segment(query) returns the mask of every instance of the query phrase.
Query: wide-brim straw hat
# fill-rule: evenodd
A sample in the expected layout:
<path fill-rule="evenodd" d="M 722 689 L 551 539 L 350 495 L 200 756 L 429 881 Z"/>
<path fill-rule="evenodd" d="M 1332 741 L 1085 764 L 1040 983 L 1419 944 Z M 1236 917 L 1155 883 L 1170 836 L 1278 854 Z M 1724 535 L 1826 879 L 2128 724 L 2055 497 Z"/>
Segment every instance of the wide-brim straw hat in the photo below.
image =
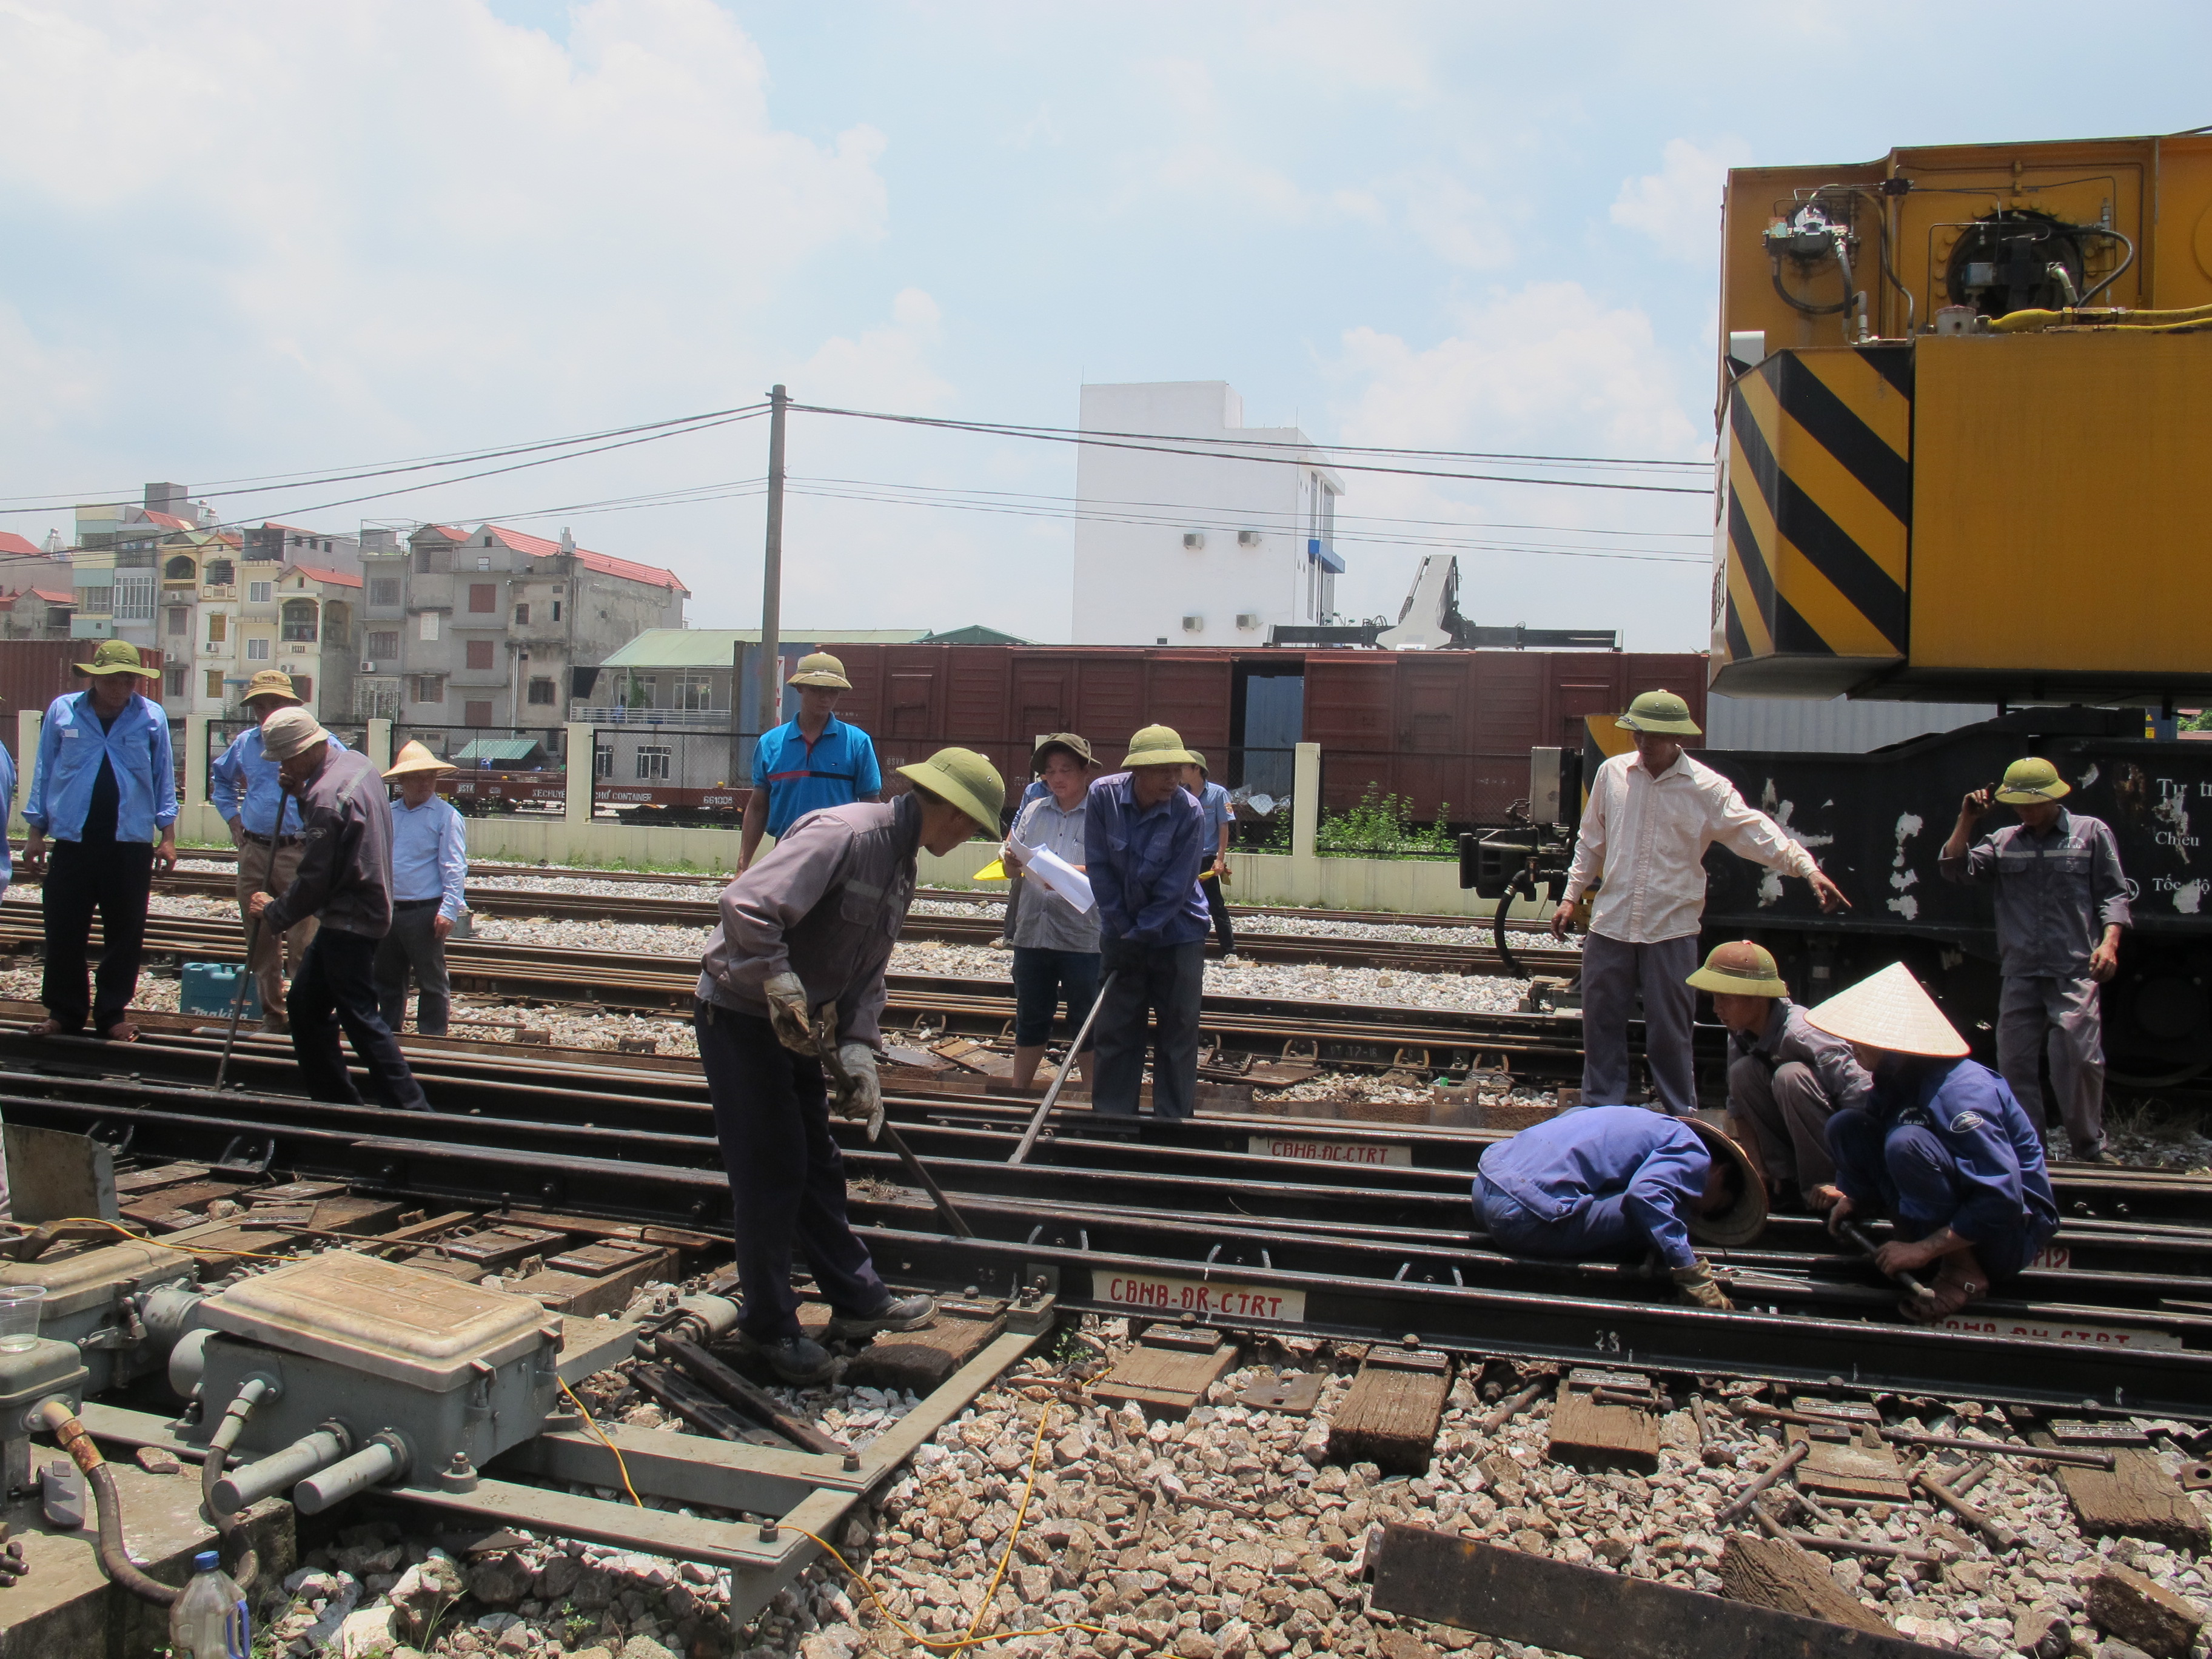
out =
<path fill-rule="evenodd" d="M 1703 732 L 1692 718 L 1686 702 L 1678 695 L 1662 689 L 1643 693 L 1632 700 L 1628 711 L 1615 720 L 1616 726 L 1634 732 L 1662 735 L 1701 736 Z"/>
<path fill-rule="evenodd" d="M 124 674 L 152 678 L 154 672 L 145 667 L 137 646 L 125 641 L 109 640 L 101 642 L 95 650 L 91 662 L 75 665 L 76 672 L 85 675 L 100 677 Z"/>
<path fill-rule="evenodd" d="M 1076 732 L 1060 732 L 1048 734 L 1038 742 L 1032 753 L 1032 772 L 1040 774 L 1045 760 L 1053 749 L 1063 749 L 1073 756 L 1086 768 L 1094 763 L 1094 752 L 1089 742 Z"/>
<path fill-rule="evenodd" d="M 289 707 L 272 714 L 261 727 L 264 754 L 280 762 L 295 757 L 317 743 L 327 740 L 328 733 L 312 715 L 302 707 Z"/>
<path fill-rule="evenodd" d="M 1726 942 L 1711 951 L 1704 965 L 1686 978 L 1691 988 L 1719 994 L 1778 998 L 1788 996 L 1788 988 L 1771 952 L 1750 940 Z"/>
<path fill-rule="evenodd" d="M 1968 1054 L 1971 1048 L 1903 963 L 1895 963 L 1808 1011 L 1807 1018 L 1815 1028 L 1850 1042 L 1887 1052 L 1940 1058 L 1960 1058 Z"/>
<path fill-rule="evenodd" d="M 2063 780 L 2052 762 L 2037 757 L 2025 757 L 2008 765 L 1995 798 L 2001 803 L 2019 805 L 2059 799 L 2070 793 L 2071 787 Z"/>
<path fill-rule="evenodd" d="M 295 705 L 302 702 L 289 674 L 281 670 L 265 669 L 254 673 L 249 681 L 240 702 L 250 706 L 258 698 L 277 697 Z"/>
<path fill-rule="evenodd" d="M 1157 765 L 1204 764 L 1198 755 L 1184 746 L 1178 731 L 1164 725 L 1153 725 L 1139 729 L 1133 736 L 1121 765 L 1126 769 Z"/>
<path fill-rule="evenodd" d="M 456 765 L 438 757 L 419 740 L 410 740 L 403 746 L 392 765 L 383 772 L 382 776 L 386 780 L 396 780 L 405 776 L 426 774 L 438 775 L 459 770 Z"/>
<path fill-rule="evenodd" d="M 846 690 L 852 689 L 841 659 L 826 653 L 813 653 L 801 658 L 793 674 L 787 682 L 787 685 Z"/>
<path fill-rule="evenodd" d="M 989 759 L 978 752 L 961 747 L 949 747 L 939 750 L 926 762 L 896 768 L 900 775 L 961 810 L 987 834 L 997 834 L 1005 802 L 1005 781 Z"/>
<path fill-rule="evenodd" d="M 1687 1231 L 1700 1242 L 1728 1249 L 1748 1243 L 1762 1233 L 1768 1217 L 1767 1194 L 1760 1173 L 1746 1151 L 1724 1131 L 1692 1115 L 1681 1120 L 1705 1141 L 1710 1154 L 1735 1164 L 1740 1177 L 1740 1196 L 1725 1210 L 1712 1215 L 1699 1214 L 1694 1208 L 1683 1217 Z"/>

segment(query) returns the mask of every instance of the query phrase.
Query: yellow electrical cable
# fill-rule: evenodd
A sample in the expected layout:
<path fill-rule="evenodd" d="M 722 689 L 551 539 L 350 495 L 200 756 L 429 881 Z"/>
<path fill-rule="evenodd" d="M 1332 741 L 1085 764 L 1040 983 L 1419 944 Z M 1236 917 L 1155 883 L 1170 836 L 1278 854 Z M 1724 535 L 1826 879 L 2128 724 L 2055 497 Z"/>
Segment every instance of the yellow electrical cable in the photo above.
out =
<path fill-rule="evenodd" d="M 645 1508 L 629 1477 L 625 1460 L 619 1449 L 599 1427 L 590 1412 L 565 1381 L 556 1376 L 562 1391 L 576 1407 L 588 1429 L 614 1456 L 623 1486 L 634 1504 L 641 1509 Z"/>
<path fill-rule="evenodd" d="M 174 1243 L 134 1232 L 122 1224 L 102 1218 L 62 1218 L 60 1221 L 44 1224 L 63 1225 L 76 1224 L 94 1224 L 109 1227 L 131 1241 L 182 1254 L 276 1261 L 289 1261 L 299 1258 L 278 1254 L 209 1249 Z"/>

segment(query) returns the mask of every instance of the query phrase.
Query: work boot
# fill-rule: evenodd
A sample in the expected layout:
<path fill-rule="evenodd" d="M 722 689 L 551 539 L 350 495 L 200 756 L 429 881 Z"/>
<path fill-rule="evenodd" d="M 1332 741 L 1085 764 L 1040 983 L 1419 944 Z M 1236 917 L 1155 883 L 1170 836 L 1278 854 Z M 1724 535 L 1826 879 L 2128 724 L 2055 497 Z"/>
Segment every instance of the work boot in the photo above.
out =
<path fill-rule="evenodd" d="M 2071 1160 L 2079 1163 L 2106 1164 L 2114 1164 L 2118 1161 L 2109 1152 L 2106 1140 L 2101 1137 L 2094 1143 L 2075 1143 Z"/>
<path fill-rule="evenodd" d="M 836 1362 L 821 1345 L 801 1334 L 769 1339 L 757 1338 L 738 1327 L 732 1333 L 735 1343 L 741 1352 L 763 1358 L 781 1381 L 792 1386 L 804 1387 L 828 1381 L 835 1372 Z"/>
<path fill-rule="evenodd" d="M 865 1340 L 884 1331 L 902 1332 L 922 1328 L 933 1322 L 937 1310 L 933 1298 L 925 1293 L 890 1299 L 872 1315 L 851 1316 L 834 1312 L 826 1330 L 830 1339 L 839 1340 Z"/>

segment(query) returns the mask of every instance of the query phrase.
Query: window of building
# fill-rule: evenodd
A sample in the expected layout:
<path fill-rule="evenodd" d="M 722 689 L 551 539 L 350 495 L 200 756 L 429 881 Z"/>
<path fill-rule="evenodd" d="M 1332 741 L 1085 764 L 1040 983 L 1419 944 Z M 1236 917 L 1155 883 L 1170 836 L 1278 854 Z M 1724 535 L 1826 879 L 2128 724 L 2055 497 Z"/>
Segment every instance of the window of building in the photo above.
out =
<path fill-rule="evenodd" d="M 270 659 L 271 641 L 266 637 L 249 638 L 246 643 L 246 659 L 250 661 L 264 661 Z"/>
<path fill-rule="evenodd" d="M 425 703 L 442 703 L 444 700 L 444 678 L 439 675 L 421 675 L 414 677 L 414 697 L 416 702 Z"/>
<path fill-rule="evenodd" d="M 492 722 L 492 703 L 489 700 L 472 701 L 465 702 L 464 724 L 474 727 L 489 727 Z"/>
<path fill-rule="evenodd" d="M 179 636 L 186 635 L 189 631 L 190 610 L 183 606 L 172 606 L 167 610 L 167 630 L 169 635 Z"/>
<path fill-rule="evenodd" d="M 480 571 L 489 571 L 491 568 L 491 561 L 489 556 L 479 556 L 477 560 L 476 568 Z M 489 544 L 489 540 L 488 537 L 486 544 Z"/>
<path fill-rule="evenodd" d="M 397 630 L 369 632 L 366 636 L 365 654 L 371 659 L 395 659 L 399 653 L 399 636 Z"/>
<path fill-rule="evenodd" d="M 155 579 L 150 572 L 118 572 L 114 590 L 113 615 L 118 622 L 152 623 L 155 606 Z"/>
<path fill-rule="evenodd" d="M 593 776 L 599 779 L 611 779 L 613 773 L 614 750 L 611 745 L 598 745 L 594 747 L 593 763 Z"/>
<path fill-rule="evenodd" d="M 210 562 L 204 570 L 204 580 L 207 585 L 214 586 L 228 586 L 235 581 L 235 567 L 231 560 L 220 559 Z"/>
<path fill-rule="evenodd" d="M 465 663 L 468 669 L 473 672 L 491 671 L 495 666 L 495 642 L 489 640 L 472 639 L 465 642 Z"/>
<path fill-rule="evenodd" d="M 182 667 L 173 667 L 166 670 L 165 676 L 166 696 L 180 698 L 185 692 L 187 671 Z"/>
<path fill-rule="evenodd" d="M 113 589 L 112 585 L 88 586 L 78 590 L 78 611 L 85 614 L 109 614 L 112 611 L 113 598 Z"/>
<path fill-rule="evenodd" d="M 273 584 L 270 581 L 255 581 L 248 583 L 248 602 L 253 604 L 267 604 L 271 602 L 273 598 Z"/>
<path fill-rule="evenodd" d="M 674 707 L 684 710 L 710 710 L 713 706 L 713 678 L 708 672 L 685 672 L 679 676 L 674 691 Z"/>
<path fill-rule="evenodd" d="M 639 781 L 665 781 L 671 776 L 672 749 L 662 745 L 643 745 L 636 751 L 635 775 Z"/>
<path fill-rule="evenodd" d="M 557 624 L 562 618 L 562 601 L 556 599 L 551 603 L 551 620 Z"/>
<path fill-rule="evenodd" d="M 280 626 L 281 638 L 287 642 L 314 642 L 318 637 L 318 605 L 313 599 L 286 599 L 282 607 Z"/>
<path fill-rule="evenodd" d="M 313 694 L 313 682 L 312 677 L 296 672 L 290 675 L 296 696 L 301 699 L 302 703 L 312 708 Z"/>
<path fill-rule="evenodd" d="M 441 613 L 437 611 L 424 611 L 419 618 L 418 636 L 423 641 L 437 641 L 441 636 Z"/>
<path fill-rule="evenodd" d="M 169 559 L 164 568 L 164 577 L 167 580 L 187 582 L 196 580 L 198 572 L 194 562 L 189 556 L 178 556 Z"/>
<path fill-rule="evenodd" d="M 211 645 L 220 645 L 227 641 L 228 612 L 216 611 L 210 614 L 208 620 L 208 642 Z"/>
<path fill-rule="evenodd" d="M 514 624 L 518 626 L 527 626 L 530 622 L 530 605 L 526 604 L 519 604 L 514 607 L 513 617 Z"/>
<path fill-rule="evenodd" d="M 471 613 L 495 613 L 497 607 L 497 591 L 495 584 L 470 584 L 468 608 Z"/>
<path fill-rule="evenodd" d="M 377 577 L 368 582 L 368 604 L 374 606 L 387 608 L 398 606 L 402 603 L 400 579 L 394 577 Z"/>
<path fill-rule="evenodd" d="M 204 671 L 204 696 L 210 700 L 220 700 L 223 694 L 223 673 L 219 668 Z"/>
<path fill-rule="evenodd" d="M 528 684 L 527 701 L 531 705 L 552 706 L 556 702 L 556 683 L 553 678 L 532 678 Z"/>

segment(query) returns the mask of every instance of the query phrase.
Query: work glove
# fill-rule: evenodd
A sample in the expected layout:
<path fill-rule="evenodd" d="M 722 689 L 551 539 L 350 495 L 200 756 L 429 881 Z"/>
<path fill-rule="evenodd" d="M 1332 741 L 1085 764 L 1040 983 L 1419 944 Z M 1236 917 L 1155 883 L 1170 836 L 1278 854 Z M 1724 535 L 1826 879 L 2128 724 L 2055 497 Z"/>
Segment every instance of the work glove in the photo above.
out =
<path fill-rule="evenodd" d="M 1721 1311 L 1733 1310 L 1734 1305 L 1714 1277 L 1708 1264 L 1699 1258 L 1690 1266 L 1672 1269 L 1671 1276 L 1685 1301 L 1703 1308 Z"/>
<path fill-rule="evenodd" d="M 1125 938 L 1101 939 L 1101 968 L 1108 974 L 1140 969 L 1146 948 L 1139 943 Z"/>
<path fill-rule="evenodd" d="M 850 1041 L 840 1046 L 836 1056 L 843 1074 L 832 1109 L 836 1116 L 866 1123 L 867 1139 L 875 1141 L 885 1119 L 875 1051 L 866 1044 Z"/>
<path fill-rule="evenodd" d="M 763 987 L 772 1028 L 784 1047 L 799 1054 L 815 1057 L 819 1052 L 814 1039 L 805 986 L 797 975 L 786 971 L 770 976 Z"/>

